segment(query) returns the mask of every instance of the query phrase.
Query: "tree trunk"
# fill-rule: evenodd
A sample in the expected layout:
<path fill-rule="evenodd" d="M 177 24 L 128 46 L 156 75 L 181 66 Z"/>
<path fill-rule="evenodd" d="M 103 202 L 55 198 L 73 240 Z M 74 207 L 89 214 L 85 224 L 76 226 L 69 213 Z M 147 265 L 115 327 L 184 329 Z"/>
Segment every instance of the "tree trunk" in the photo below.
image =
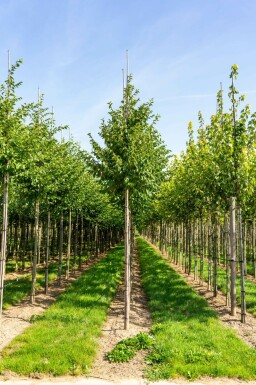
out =
<path fill-rule="evenodd" d="M 38 259 L 38 264 L 42 263 L 41 262 L 41 248 L 42 232 L 42 222 L 39 223 L 38 236 L 38 253 L 37 251 Z"/>
<path fill-rule="evenodd" d="M 129 191 L 127 188 L 125 191 L 125 319 L 124 326 L 125 330 L 129 330 L 130 303 L 130 218 L 129 197 Z"/>
<path fill-rule="evenodd" d="M 2 231 L 1 251 L 0 260 L 0 318 L 2 317 L 3 297 L 4 284 L 5 268 L 6 257 L 7 245 L 7 239 L 8 217 L 8 194 L 9 174 L 7 173 L 4 174 L 3 183 L 3 210 Z"/>
<path fill-rule="evenodd" d="M 49 280 L 48 276 L 49 268 L 49 263 L 50 245 L 50 238 L 51 224 L 50 211 L 48 211 L 47 226 L 46 246 L 46 250 L 45 269 L 45 294 L 49 293 L 48 292 L 48 286 Z"/>
<path fill-rule="evenodd" d="M 255 248 L 256 244 L 255 225 L 255 218 L 253 218 L 252 229 L 252 252 L 253 268 L 253 275 L 255 279 L 256 277 L 256 252 Z"/>
<path fill-rule="evenodd" d="M 81 258 L 84 254 L 84 220 L 83 215 L 81 212 L 80 228 L 80 252 Z"/>
<path fill-rule="evenodd" d="M 39 233 L 39 214 L 40 206 L 39 201 L 37 198 L 35 205 L 35 217 L 34 236 L 34 250 L 33 261 L 32 274 L 32 278 L 31 293 L 30 300 L 31 304 L 34 304 L 35 302 L 35 293 L 36 283 L 37 263 L 38 241 Z"/>
<path fill-rule="evenodd" d="M 210 290 L 212 289 L 212 252 L 213 246 L 212 248 L 213 241 L 212 228 L 211 217 L 208 222 L 208 274 L 207 289 Z"/>
<path fill-rule="evenodd" d="M 18 223 L 16 220 L 16 223 L 14 225 L 14 246 L 13 257 L 15 261 L 15 270 L 17 273 L 18 269 Z"/>
<path fill-rule="evenodd" d="M 61 286 L 61 282 L 62 268 L 63 250 L 63 210 L 61 210 L 60 223 L 59 243 L 59 254 L 58 271 L 58 286 Z"/>
<path fill-rule="evenodd" d="M 199 276 L 200 274 L 200 278 L 199 282 L 202 284 L 204 280 L 204 235 L 203 222 L 202 215 L 200 215 L 200 247 L 199 245 L 200 251 L 200 271 Z"/>
<path fill-rule="evenodd" d="M 231 284 L 230 279 L 230 240 L 228 224 L 228 219 L 226 214 L 225 216 L 225 225 L 224 223 L 225 229 L 225 239 L 226 253 L 225 251 L 226 257 L 226 305 L 229 306 L 230 306 L 230 288 Z"/>
<path fill-rule="evenodd" d="M 236 315 L 236 220 L 235 215 L 236 211 L 235 206 L 235 197 L 231 197 L 230 200 L 230 248 L 231 256 L 230 254 L 231 270 L 231 314 L 232 316 Z"/>
<path fill-rule="evenodd" d="M 243 253 L 244 269 L 244 274 L 246 277 L 247 273 L 247 251 L 246 247 L 247 241 L 246 243 L 247 239 L 247 224 L 245 220 L 244 223 L 244 228 L 243 235 L 244 233 L 243 240 Z"/>
<path fill-rule="evenodd" d="M 213 296 L 216 297 L 217 297 L 217 272 L 218 274 L 217 268 L 217 264 L 219 260 L 219 230 L 218 215 L 219 214 L 215 213 L 214 222 L 214 227 L 213 246 Z"/>
<path fill-rule="evenodd" d="M 244 254 L 245 250 L 243 248 L 243 239 L 242 222 L 241 207 L 239 207 L 238 210 L 238 217 L 239 237 L 239 252 L 240 272 L 240 276 L 241 296 L 241 323 L 245 323 L 246 310 L 245 289 L 245 271 Z"/>
<path fill-rule="evenodd" d="M 71 243 L 72 225 L 72 211 L 70 208 L 69 213 L 69 218 L 68 235 L 67 252 L 67 256 L 66 273 L 66 279 L 70 278 L 69 277 L 70 258 L 71 248 Z"/>

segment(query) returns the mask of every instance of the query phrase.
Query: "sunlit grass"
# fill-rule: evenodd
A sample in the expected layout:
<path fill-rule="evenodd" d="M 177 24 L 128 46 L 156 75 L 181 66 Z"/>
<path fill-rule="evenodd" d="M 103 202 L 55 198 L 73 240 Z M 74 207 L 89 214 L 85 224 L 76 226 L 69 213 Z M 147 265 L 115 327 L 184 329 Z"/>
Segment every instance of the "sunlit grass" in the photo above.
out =
<path fill-rule="evenodd" d="M 16 261 L 8 259 L 7 263 L 6 264 L 6 273 L 10 273 L 15 272 L 16 266 Z M 18 260 L 17 265 L 19 272 L 22 268 L 22 266 L 23 264 L 21 260 Z M 28 267 L 31 265 L 30 261 L 26 260 L 24 264 L 26 269 Z"/>
<path fill-rule="evenodd" d="M 216 313 L 209 308 L 207 301 L 190 288 L 185 282 L 156 251 L 143 240 L 138 240 L 143 285 L 147 295 L 153 320 L 153 326 L 152 330 L 155 337 L 155 346 L 146 358 L 149 368 L 146 375 L 152 380 L 172 378 L 182 376 L 193 379 L 201 376 L 224 377 L 235 377 L 243 379 L 256 379 L 256 349 L 251 349 L 237 337 L 235 333 L 222 325 L 218 319 Z"/>
<path fill-rule="evenodd" d="M 73 283 L 66 292 L 59 296 L 57 300 L 43 315 L 36 317 L 34 324 L 18 337 L 3 351 L 2 370 L 10 370 L 21 374 L 44 373 L 55 375 L 71 374 L 76 375 L 87 373 L 95 357 L 98 346 L 97 340 L 101 333 L 101 328 L 106 316 L 109 305 L 116 291 L 122 271 L 124 250 L 121 246 L 115 248 L 104 258 Z"/>

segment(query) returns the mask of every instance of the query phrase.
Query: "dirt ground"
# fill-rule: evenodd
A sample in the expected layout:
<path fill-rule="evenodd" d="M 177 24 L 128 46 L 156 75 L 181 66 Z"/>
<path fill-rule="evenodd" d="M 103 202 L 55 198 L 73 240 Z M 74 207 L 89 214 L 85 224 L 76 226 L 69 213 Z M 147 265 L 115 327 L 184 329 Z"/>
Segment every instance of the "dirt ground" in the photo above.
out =
<path fill-rule="evenodd" d="M 130 327 L 128 331 L 124 331 L 124 319 L 123 315 L 124 303 L 124 287 L 121 285 L 117 294 L 110 308 L 107 320 L 103 327 L 97 359 L 88 378 L 82 377 L 69 377 L 49 378 L 45 377 L 38 379 L 15 376 L 8 373 L 0 377 L 0 385 L 63 385 L 68 383 L 78 385 L 146 385 L 150 382 L 143 378 L 143 373 L 145 366 L 143 359 L 143 353 L 139 353 L 135 358 L 128 363 L 118 364 L 110 363 L 104 359 L 106 352 L 110 351 L 115 345 L 119 341 L 124 338 L 132 336 L 141 331 L 148 331 L 151 324 L 151 320 L 147 305 L 145 296 L 140 283 L 140 273 L 137 258 L 135 258 L 133 265 L 133 283 L 131 295 L 131 304 Z M 0 348 L 2 349 L 13 338 L 18 334 L 26 327 L 30 325 L 29 320 L 33 314 L 37 314 L 43 311 L 55 300 L 57 295 L 65 289 L 68 284 L 66 281 L 60 289 L 54 284 L 49 291 L 49 295 L 45 296 L 42 292 L 37 297 L 37 301 L 36 305 L 30 305 L 28 300 L 25 300 L 20 304 L 11 308 L 5 312 L 0 324 L 1 328 L 0 333 Z M 206 285 L 200 285 L 181 271 L 176 265 L 172 265 L 186 280 L 196 290 L 202 295 L 206 297 L 210 304 L 218 313 L 220 318 L 224 324 L 237 330 L 240 337 L 252 346 L 256 346 L 256 318 L 247 314 L 246 320 L 246 324 L 241 324 L 239 310 L 236 317 L 229 316 L 229 310 L 225 305 L 225 297 L 219 292 L 217 298 L 213 298 L 211 293 L 207 291 Z M 149 384 L 170 385 L 256 385 L 256 381 L 247 382 L 236 379 L 220 379 L 204 378 L 193 382 L 182 379 L 178 379 L 167 381 L 151 382 Z M 81 272 L 75 272 L 71 279 L 76 279 Z"/>

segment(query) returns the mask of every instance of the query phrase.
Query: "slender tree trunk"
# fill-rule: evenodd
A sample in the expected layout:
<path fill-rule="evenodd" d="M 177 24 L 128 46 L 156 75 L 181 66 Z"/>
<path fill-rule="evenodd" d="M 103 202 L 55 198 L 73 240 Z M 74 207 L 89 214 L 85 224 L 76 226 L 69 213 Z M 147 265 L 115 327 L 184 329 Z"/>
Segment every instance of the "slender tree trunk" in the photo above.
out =
<path fill-rule="evenodd" d="M 66 279 L 70 278 L 69 277 L 70 259 L 71 247 L 71 243 L 72 225 L 72 211 L 70 208 L 69 213 L 69 218 L 68 235 L 67 252 L 67 257 L 66 274 Z"/>
<path fill-rule="evenodd" d="M 49 274 L 49 264 L 50 246 L 50 238 L 51 224 L 51 220 L 50 211 L 48 211 L 47 224 L 47 228 L 46 243 L 46 247 L 45 270 L 45 294 L 49 293 L 48 292 Z"/>
<path fill-rule="evenodd" d="M 14 226 L 14 248 L 13 255 L 15 262 L 15 270 L 17 273 L 18 269 L 18 223 L 17 220 Z"/>
<path fill-rule="evenodd" d="M 25 256 L 28 257 L 30 256 L 29 238 L 29 223 L 26 223 L 26 225 L 24 223 L 24 226 L 26 226 L 25 232 L 26 231 L 25 248 L 25 252 L 24 250 L 25 255 L 23 259 L 23 269 L 25 269 Z"/>
<path fill-rule="evenodd" d="M 80 225 L 81 223 L 80 232 L 80 255 L 83 256 L 84 252 L 84 220 L 82 212 L 81 214 L 81 218 Z"/>
<path fill-rule="evenodd" d="M 235 201 L 235 197 L 231 197 L 230 200 L 230 249 L 231 253 L 230 257 L 231 267 L 231 314 L 232 316 L 236 315 L 236 221 L 235 214 L 236 216 Z"/>
<path fill-rule="evenodd" d="M 21 252 L 21 257 L 22 265 L 21 269 L 24 270 L 25 268 L 25 264 L 26 246 L 26 230 L 25 223 L 22 223 L 21 228 L 20 248 Z"/>
<path fill-rule="evenodd" d="M 245 220 L 244 223 L 244 228 L 243 235 L 244 233 L 243 240 L 243 253 L 244 269 L 244 274 L 246 277 L 247 273 L 247 251 L 246 247 L 247 243 L 246 240 L 247 242 L 247 224 Z"/>
<path fill-rule="evenodd" d="M 56 221 L 54 221 L 52 232 L 51 248 L 51 253 L 54 257 L 55 256 L 56 246 L 56 232 L 57 234 L 56 225 Z"/>
<path fill-rule="evenodd" d="M 192 274 L 191 273 L 192 267 L 192 226 L 190 220 L 188 223 L 188 275 Z"/>
<path fill-rule="evenodd" d="M 127 188 L 125 191 L 125 319 L 124 326 L 125 330 L 129 330 L 130 305 L 130 218 L 129 197 L 129 191 Z"/>
<path fill-rule="evenodd" d="M 208 222 L 208 287 L 207 285 L 208 290 L 211 290 L 212 288 L 212 265 L 213 243 L 212 225 L 211 218 L 210 218 Z"/>
<path fill-rule="evenodd" d="M 34 250 L 33 261 L 32 274 L 32 278 L 31 293 L 30 300 L 31 304 L 34 304 L 35 302 L 35 293 L 36 283 L 37 263 L 38 241 L 39 233 L 39 216 L 40 204 L 38 199 L 37 198 L 35 205 L 35 217 L 34 236 Z"/>
<path fill-rule="evenodd" d="M 76 211 L 76 218 L 75 225 L 74 242 L 74 264 L 75 266 L 75 262 L 77 258 L 78 252 L 78 211 Z M 80 260 L 78 263 L 78 264 L 80 268 Z"/>
<path fill-rule="evenodd" d="M 252 253 L 253 269 L 253 275 L 255 279 L 256 277 L 256 252 L 255 248 L 256 244 L 256 235 L 255 226 L 256 228 L 255 223 L 255 218 L 253 218 L 252 229 Z"/>
<path fill-rule="evenodd" d="M 63 210 L 61 210 L 60 223 L 59 241 L 59 254 L 58 271 L 58 286 L 61 286 L 61 281 L 62 269 L 63 251 Z"/>
<path fill-rule="evenodd" d="M 245 324 L 246 310 L 245 289 L 245 269 L 244 256 L 243 243 L 243 239 L 242 222 L 241 207 L 239 207 L 238 210 L 238 217 L 239 237 L 239 252 L 240 272 L 240 276 L 241 296 L 241 322 Z"/>
<path fill-rule="evenodd" d="M 95 226 L 94 233 L 94 237 L 95 253 L 95 254 L 96 259 L 99 255 L 99 228 L 97 223 Z"/>
<path fill-rule="evenodd" d="M 217 265 L 219 258 L 219 232 L 218 215 L 219 214 L 215 213 L 214 223 L 214 227 L 213 254 L 213 296 L 216 297 L 217 297 Z"/>
<path fill-rule="evenodd" d="M 226 257 L 226 305 L 229 306 L 230 306 L 231 299 L 230 298 L 230 289 L 231 283 L 230 278 L 230 238 L 229 233 L 228 218 L 226 214 L 225 216 L 225 225 L 224 223 L 225 229 L 225 239 L 226 253 L 225 251 Z"/>
<path fill-rule="evenodd" d="M 8 192 L 9 178 L 9 174 L 5 173 L 3 180 L 3 210 L 2 231 L 1 249 L 0 262 L 0 319 L 2 316 L 3 299 L 4 287 L 5 265 L 6 260 L 7 242 L 8 219 Z"/>
<path fill-rule="evenodd" d="M 13 233 L 13 224 L 11 220 L 9 225 L 8 225 L 6 238 L 7 238 L 6 255 L 6 261 L 8 260 L 8 256 L 11 255 L 13 255 L 13 247 L 12 243 Z"/>
<path fill-rule="evenodd" d="M 198 278 L 198 253 L 199 247 L 198 238 L 199 230 L 198 225 L 198 221 L 196 220 L 194 220 L 193 225 L 193 245 L 194 263 L 194 280 L 197 280 Z"/>
<path fill-rule="evenodd" d="M 39 223 L 38 238 L 38 254 L 37 252 L 38 258 L 38 264 L 42 263 L 41 262 L 41 248 L 42 232 L 42 222 Z"/>
<path fill-rule="evenodd" d="M 204 278 L 204 235 L 203 222 L 202 215 L 200 215 L 200 250 L 200 279 L 199 281 L 202 285 Z"/>

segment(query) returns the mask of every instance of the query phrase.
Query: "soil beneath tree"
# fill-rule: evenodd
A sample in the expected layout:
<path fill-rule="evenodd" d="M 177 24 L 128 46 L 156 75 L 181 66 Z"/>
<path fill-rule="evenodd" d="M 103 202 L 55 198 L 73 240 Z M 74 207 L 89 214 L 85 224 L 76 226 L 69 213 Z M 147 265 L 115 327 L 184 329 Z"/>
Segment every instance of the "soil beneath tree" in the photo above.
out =
<path fill-rule="evenodd" d="M 6 373 L 0 377 L 0 385 L 62 385 L 66 384 L 87 385 L 147 385 L 150 381 L 145 380 L 143 374 L 145 369 L 144 358 L 144 353 L 139 352 L 137 356 L 128 363 L 117 364 L 108 362 L 105 358 L 105 354 L 113 348 L 117 342 L 125 338 L 135 335 L 141 331 L 148 331 L 151 324 L 151 320 L 147 305 L 146 298 L 140 283 L 140 270 L 136 256 L 133 263 L 133 282 L 131 296 L 131 304 L 130 327 L 126 332 L 124 329 L 124 318 L 123 314 L 124 306 L 124 286 L 121 285 L 109 311 L 107 320 L 102 330 L 102 336 L 99 342 L 99 349 L 96 361 L 91 371 L 89 378 L 83 377 L 73 377 L 69 376 L 54 378 L 45 377 L 35 378 L 20 377 L 10 373 Z M 42 293 L 38 293 L 36 305 L 30 305 L 27 299 L 20 304 L 11 308 L 5 312 L 0 324 L 1 329 L 0 332 L 1 340 L 0 345 L 1 349 L 12 339 L 30 325 L 29 321 L 32 315 L 41 313 L 46 309 L 67 286 L 71 281 L 63 283 L 62 288 L 58 288 L 55 283 L 49 290 L 49 294 L 46 296 Z M 236 329 L 241 338 L 251 346 L 255 346 L 256 334 L 256 318 L 247 314 L 246 320 L 246 324 L 241 324 L 239 314 L 239 310 L 237 317 L 230 317 L 229 310 L 225 306 L 225 297 L 219 292 L 217 298 L 213 298 L 211 293 L 207 291 L 206 285 L 200 285 L 181 271 L 176 265 L 172 265 L 186 280 L 190 285 L 202 295 L 206 297 L 210 304 L 219 315 L 223 323 L 229 327 Z M 256 385 L 256 381 L 245 382 L 237 379 L 204 378 L 193 382 L 184 379 L 166 380 L 149 384 L 168 385 Z M 75 279 L 89 267 L 85 266 L 81 271 L 77 271 L 72 274 L 71 280 Z"/>

